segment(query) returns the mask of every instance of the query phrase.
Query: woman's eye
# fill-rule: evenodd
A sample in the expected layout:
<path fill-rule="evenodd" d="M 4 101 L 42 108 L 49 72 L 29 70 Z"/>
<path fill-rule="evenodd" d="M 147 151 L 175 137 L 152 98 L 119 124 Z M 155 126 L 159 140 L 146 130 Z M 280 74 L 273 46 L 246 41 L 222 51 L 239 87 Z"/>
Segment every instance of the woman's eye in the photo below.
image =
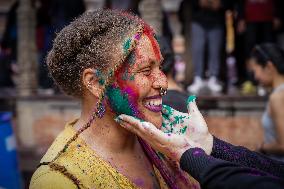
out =
<path fill-rule="evenodd" d="M 141 70 L 142 73 L 147 76 L 151 74 L 151 69 L 149 68 L 145 68 Z"/>

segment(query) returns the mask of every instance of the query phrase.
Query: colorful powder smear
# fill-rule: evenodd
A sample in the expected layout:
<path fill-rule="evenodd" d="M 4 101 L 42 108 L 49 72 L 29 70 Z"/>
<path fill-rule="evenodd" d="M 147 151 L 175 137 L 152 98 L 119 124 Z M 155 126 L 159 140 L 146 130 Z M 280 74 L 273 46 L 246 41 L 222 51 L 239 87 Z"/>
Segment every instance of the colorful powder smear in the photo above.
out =
<path fill-rule="evenodd" d="M 152 29 L 147 25 L 146 25 L 144 29 L 144 33 L 148 38 L 150 41 L 153 48 L 154 53 L 157 59 L 160 60 L 161 60 L 162 57 L 161 56 L 160 49 L 156 40 L 154 37 L 154 33 Z"/>
<path fill-rule="evenodd" d="M 127 54 L 131 46 L 131 41 L 132 41 L 130 38 L 126 40 L 123 45 L 124 54 Z"/>
<path fill-rule="evenodd" d="M 188 97 L 187 102 L 187 106 L 190 102 L 194 102 L 196 100 L 196 96 L 194 95 L 192 95 Z"/>
<path fill-rule="evenodd" d="M 133 102 L 132 103 L 130 98 L 131 94 L 131 89 L 125 90 L 124 91 L 119 88 L 112 85 L 112 86 L 107 87 L 106 92 L 106 96 L 107 96 L 109 100 L 109 104 L 113 112 L 114 112 L 118 115 L 122 114 L 126 114 L 132 116 L 137 116 L 138 113 L 137 108 Z"/>
<path fill-rule="evenodd" d="M 96 74 L 95 72 L 97 79 L 98 77 L 98 81 L 100 85 L 104 85 L 105 84 L 105 80 L 101 71 L 100 70 L 96 70 Z"/>
<path fill-rule="evenodd" d="M 136 89 L 136 86 L 130 85 L 128 81 L 135 81 L 135 75 L 128 72 L 129 67 L 135 64 L 137 57 L 137 50 L 133 50 L 128 56 L 124 63 L 126 65 L 123 66 L 114 73 L 116 80 L 116 84 L 106 87 L 106 95 L 109 100 L 109 104 L 113 112 L 114 112 L 118 115 L 125 114 L 141 118 L 141 115 L 139 115 L 138 106 L 138 97 L 139 99 L 138 89 Z M 159 47 L 154 37 L 153 38 L 154 33 L 149 26 L 145 25 L 143 32 L 148 38 L 150 41 L 154 52 L 157 59 L 160 60 L 161 58 Z M 124 54 L 128 53 L 134 40 L 139 40 L 141 36 L 136 35 L 134 39 L 130 38 L 126 39 L 122 46 Z"/>
<path fill-rule="evenodd" d="M 166 113 L 167 114 L 162 114 L 163 118 L 164 122 L 163 120 L 162 126 L 165 134 L 166 133 L 185 134 L 187 130 L 188 126 L 184 124 L 186 123 L 185 120 L 190 118 L 189 117 L 189 116 L 177 114 L 175 110 L 169 106 L 165 105 L 163 105 L 163 108 Z"/>

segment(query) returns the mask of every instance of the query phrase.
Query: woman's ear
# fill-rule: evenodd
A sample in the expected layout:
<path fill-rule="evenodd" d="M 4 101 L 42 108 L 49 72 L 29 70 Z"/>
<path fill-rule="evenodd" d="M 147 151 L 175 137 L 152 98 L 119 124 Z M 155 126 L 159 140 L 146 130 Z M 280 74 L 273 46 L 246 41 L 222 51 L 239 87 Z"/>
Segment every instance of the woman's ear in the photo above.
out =
<path fill-rule="evenodd" d="M 96 70 L 91 68 L 88 68 L 84 70 L 82 76 L 82 81 L 85 88 L 86 92 L 88 92 L 97 97 L 100 97 L 102 91 L 100 83 L 99 85 L 99 80 L 96 75 Z"/>

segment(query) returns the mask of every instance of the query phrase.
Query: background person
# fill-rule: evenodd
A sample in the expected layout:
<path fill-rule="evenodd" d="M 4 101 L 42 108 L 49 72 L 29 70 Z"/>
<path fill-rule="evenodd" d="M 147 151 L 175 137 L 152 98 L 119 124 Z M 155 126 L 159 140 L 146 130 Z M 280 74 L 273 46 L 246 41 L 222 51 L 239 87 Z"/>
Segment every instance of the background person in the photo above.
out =
<path fill-rule="evenodd" d="M 260 150 L 271 157 L 279 160 L 284 161 L 284 114 L 283 110 L 284 104 L 284 51 L 278 46 L 274 44 L 270 43 L 265 43 L 256 46 L 252 51 L 250 61 L 250 66 L 254 74 L 255 79 L 264 86 L 272 89 L 272 93 L 269 95 L 269 99 L 267 103 L 265 111 L 262 117 L 262 125 L 264 129 L 264 133 L 265 139 L 263 144 L 261 145 Z"/>

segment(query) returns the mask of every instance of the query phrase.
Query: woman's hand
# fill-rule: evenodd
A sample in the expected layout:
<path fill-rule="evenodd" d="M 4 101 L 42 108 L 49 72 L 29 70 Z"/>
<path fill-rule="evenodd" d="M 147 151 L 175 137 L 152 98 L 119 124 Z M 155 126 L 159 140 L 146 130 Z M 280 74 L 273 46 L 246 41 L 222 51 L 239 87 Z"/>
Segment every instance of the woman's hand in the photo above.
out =
<path fill-rule="evenodd" d="M 197 147 L 201 148 L 201 146 L 200 146 L 189 139 L 188 139 L 186 135 L 165 133 L 158 129 L 151 123 L 143 121 L 128 115 L 122 114 L 117 117 L 116 120 L 121 126 L 137 135 L 147 142 L 150 145 L 156 150 L 162 153 L 173 160 L 179 162 L 181 157 L 184 152 L 190 148 L 194 148 Z"/>
<path fill-rule="evenodd" d="M 163 114 L 163 122 L 161 130 L 165 133 L 184 135 L 189 139 L 194 142 L 200 145 L 203 150 L 210 156 L 212 150 L 213 144 L 213 136 L 209 133 L 207 125 L 202 115 L 198 109 L 195 101 L 196 97 L 194 96 L 190 96 L 187 101 L 187 105 L 188 113 L 183 113 L 176 110 L 168 106 L 163 105 L 162 116 Z"/>
<path fill-rule="evenodd" d="M 190 148 L 198 147 L 203 149 L 207 154 L 210 154 L 212 149 L 213 143 L 213 139 L 212 135 L 208 131 L 207 126 L 203 118 L 196 105 L 194 98 L 190 97 L 188 104 L 188 108 L 189 114 L 179 112 L 167 106 L 163 107 L 163 126 L 162 131 L 158 129 L 152 124 L 127 115 L 121 115 L 116 119 L 120 124 L 123 127 L 132 132 L 136 134 L 143 139 L 155 149 L 161 152 L 170 158 L 179 162 L 181 156 L 184 152 Z"/>

